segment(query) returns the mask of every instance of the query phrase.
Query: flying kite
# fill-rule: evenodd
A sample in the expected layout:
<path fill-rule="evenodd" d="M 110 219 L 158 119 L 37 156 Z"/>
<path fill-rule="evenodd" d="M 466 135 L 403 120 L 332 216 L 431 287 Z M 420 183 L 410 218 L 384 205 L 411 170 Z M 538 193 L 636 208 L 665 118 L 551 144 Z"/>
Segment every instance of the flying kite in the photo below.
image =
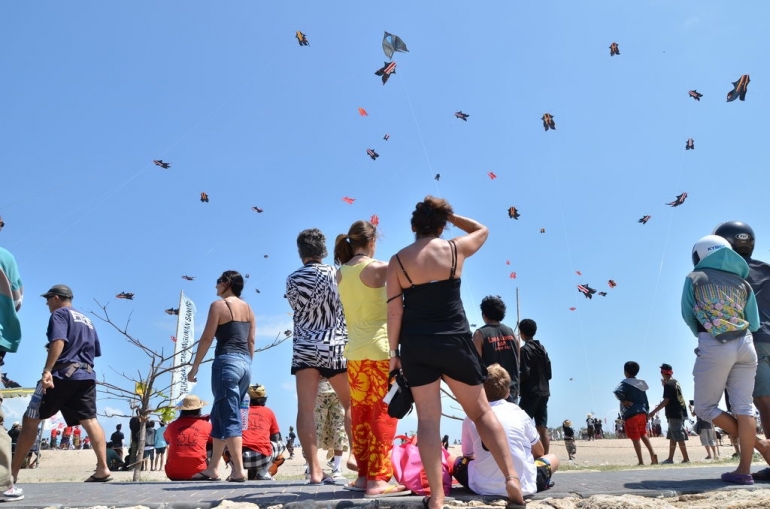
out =
<path fill-rule="evenodd" d="M 497 178 L 497 177 L 495 173 L 490 171 L 486 174 L 493 180 Z"/>
<path fill-rule="evenodd" d="M 195 276 L 184 275 L 183 274 L 182 279 L 189 281 L 193 281 L 195 278 Z"/>
<path fill-rule="evenodd" d="M 615 288 L 617 285 L 615 281 L 611 279 L 607 281 L 610 288 Z"/>
<path fill-rule="evenodd" d="M 688 138 L 686 142 L 686 150 L 695 150 L 694 141 L 692 138 Z"/>
<path fill-rule="evenodd" d="M 383 138 L 383 140 L 388 141 L 389 137 L 389 134 L 386 133 Z"/>
<path fill-rule="evenodd" d="M 121 299 L 133 300 L 135 294 L 130 292 L 122 292 L 118 294 L 117 293 L 116 298 Z"/>
<path fill-rule="evenodd" d="M 353 203 L 355 200 L 355 198 L 351 198 L 346 196 L 342 198 L 342 200 L 349 204 L 353 204 Z"/>
<path fill-rule="evenodd" d="M 434 176 L 434 180 L 439 181 L 441 177 L 442 176 L 438 173 Z"/>
<path fill-rule="evenodd" d="M 379 154 L 373 149 L 368 148 L 366 151 L 369 156 L 372 160 L 376 160 L 377 157 L 379 157 Z"/>
<path fill-rule="evenodd" d="M 601 291 L 597 293 L 599 296 L 606 297 L 607 293 L 608 292 Z"/>
<path fill-rule="evenodd" d="M 467 122 L 467 117 L 468 119 L 469 115 L 470 114 L 464 113 L 462 111 L 458 111 L 454 113 L 455 117 L 462 120 Z"/>
<path fill-rule="evenodd" d="M 578 270 L 574 272 L 577 274 L 575 275 L 582 276 L 582 272 Z"/>
<path fill-rule="evenodd" d="M 614 42 L 609 46 L 610 52 L 610 56 L 620 55 L 618 44 Z"/>
<path fill-rule="evenodd" d="M 379 219 L 377 215 L 372 215 L 370 219 L 370 223 L 374 226 L 378 226 L 379 224 Z"/>
<path fill-rule="evenodd" d="M 650 215 L 646 215 L 644 216 L 638 220 L 638 223 L 645 224 L 651 219 L 651 217 Z"/>
<path fill-rule="evenodd" d="M 164 169 L 168 169 L 170 167 L 171 163 L 165 162 L 162 160 L 153 160 L 153 163 L 158 166 Z"/>
<path fill-rule="evenodd" d="M 244 274 L 244 276 L 247 280 L 248 279 L 250 278 L 250 274 L 246 273 L 248 274 Z"/>
<path fill-rule="evenodd" d="M 577 287 L 578 291 L 584 294 L 585 298 L 592 299 L 593 294 L 596 293 L 596 290 L 592 288 L 587 284 L 578 284 Z"/>
<path fill-rule="evenodd" d="M 506 260 L 506 265 L 510 265 L 510 261 L 508 260 Z"/>
<path fill-rule="evenodd" d="M 306 36 L 303 32 L 299 31 L 297 31 L 295 35 L 297 39 L 300 46 L 309 46 L 309 41 L 308 41 Z"/>
<path fill-rule="evenodd" d="M 700 98 L 704 95 L 701 93 L 697 92 L 697 90 L 690 90 L 689 92 L 688 90 L 688 95 L 697 101 L 700 101 Z"/>
<path fill-rule="evenodd" d="M 7 377 L 7 374 L 3 373 L 1 378 L 0 379 L 5 388 L 21 388 L 21 385 L 17 382 L 12 380 Z"/>
<path fill-rule="evenodd" d="M 543 228 L 541 228 L 540 231 L 541 234 L 544 234 L 545 233 L 545 229 Z"/>
<path fill-rule="evenodd" d="M 571 311 L 575 311 L 576 309 L 576 307 L 570 307 L 569 310 Z"/>
<path fill-rule="evenodd" d="M 382 43 L 382 47 L 385 54 L 388 59 L 391 60 L 394 52 L 408 52 L 407 46 L 400 37 L 389 33 L 385 31 Z"/>
<path fill-rule="evenodd" d="M 517 275 L 517 273 L 515 272 L 511 272 L 509 276 L 510 279 L 516 279 Z"/>
<path fill-rule="evenodd" d="M 200 200 L 202 202 L 208 203 L 209 201 L 209 199 L 207 193 L 201 191 Z"/>
<path fill-rule="evenodd" d="M 360 108 L 359 106 L 358 111 L 361 117 L 362 116 L 368 116 L 368 115 L 367 111 L 363 108 Z"/>
<path fill-rule="evenodd" d="M 382 68 L 378 69 L 374 74 L 382 77 L 382 81 L 383 85 L 387 82 L 391 74 L 395 74 L 395 70 L 397 65 L 396 62 L 386 62 Z"/>
<path fill-rule="evenodd" d="M 270 255 L 267 254 L 263 255 L 263 258 L 269 258 L 269 256 Z"/>
<path fill-rule="evenodd" d="M 750 81 L 749 74 L 740 76 L 739 81 L 733 82 L 734 89 L 727 93 L 727 102 L 733 101 L 737 98 L 741 101 L 745 101 L 745 96 L 747 92 L 747 88 Z"/>
<path fill-rule="evenodd" d="M 255 206 L 251 207 L 251 209 L 258 213 L 263 213 L 263 209 L 259 207 Z"/>
<path fill-rule="evenodd" d="M 165 312 L 166 313 L 170 315 L 179 315 L 179 308 L 168 308 L 170 309 L 166 309 Z"/>
<path fill-rule="evenodd" d="M 676 196 L 676 198 L 674 201 L 666 203 L 666 205 L 669 205 L 673 207 L 676 207 L 683 204 L 687 197 L 687 193 L 683 192 L 682 194 Z"/>
<path fill-rule="evenodd" d="M 556 127 L 553 116 L 549 113 L 545 113 L 541 118 L 545 131 L 547 131 L 550 129 L 556 130 Z"/>
<path fill-rule="evenodd" d="M 255 292 L 259 294 L 261 293 L 259 289 L 255 289 Z"/>
<path fill-rule="evenodd" d="M 477 326 L 474 322 L 474 324 L 470 324 L 471 329 L 472 328 L 475 328 Z"/>
<path fill-rule="evenodd" d="M 518 220 L 520 216 L 519 212 L 518 212 L 517 208 L 512 206 L 508 209 L 508 213 L 509 217 L 510 218 Z"/>

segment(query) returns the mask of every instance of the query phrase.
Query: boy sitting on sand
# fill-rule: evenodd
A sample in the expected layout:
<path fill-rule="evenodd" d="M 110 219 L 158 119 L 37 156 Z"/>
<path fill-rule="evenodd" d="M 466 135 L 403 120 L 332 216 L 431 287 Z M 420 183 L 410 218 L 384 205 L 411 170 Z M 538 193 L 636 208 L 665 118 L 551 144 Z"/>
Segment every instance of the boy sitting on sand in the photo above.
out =
<path fill-rule="evenodd" d="M 649 387 L 645 381 L 635 378 L 640 369 L 639 363 L 632 361 L 627 361 L 624 366 L 624 372 L 625 378 L 613 392 L 620 402 L 620 411 L 624 424 L 626 434 L 632 441 L 640 465 L 644 464 L 640 442 L 644 443 L 650 454 L 651 464 L 658 464 L 657 456 L 653 451 L 651 444 L 647 435 L 647 425 L 649 406 L 646 391 Z"/>
<path fill-rule="evenodd" d="M 507 371 L 497 363 L 488 367 L 488 377 L 484 384 L 485 393 L 493 410 L 504 430 L 513 459 L 515 468 L 519 476 L 522 494 L 526 496 L 548 489 L 551 485 L 551 475 L 558 469 L 559 461 L 555 454 L 544 454 L 544 447 L 532 420 L 520 407 L 507 401 L 510 391 L 510 377 Z M 454 466 L 453 475 L 461 484 L 479 495 L 497 495 L 506 498 L 505 479 L 490 452 L 484 446 L 473 422 L 467 417 L 462 424 L 462 448 L 463 456 L 457 458 Z"/>

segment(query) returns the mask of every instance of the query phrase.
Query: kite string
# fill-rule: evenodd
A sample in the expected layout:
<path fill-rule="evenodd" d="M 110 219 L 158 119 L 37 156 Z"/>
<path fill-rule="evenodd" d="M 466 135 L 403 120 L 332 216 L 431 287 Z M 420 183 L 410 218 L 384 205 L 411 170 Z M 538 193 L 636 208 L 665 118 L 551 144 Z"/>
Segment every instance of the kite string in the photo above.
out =
<path fill-rule="evenodd" d="M 440 196 L 440 192 L 439 181 L 434 178 L 435 172 L 434 171 L 431 162 L 420 128 L 413 106 L 404 76 L 399 74 L 400 78 L 399 80 L 402 84 L 408 104 L 409 105 L 413 120 L 417 131 L 418 137 L 421 143 L 426 160 L 428 164 L 428 169 L 430 177 L 434 179 L 437 194 Z"/>
<path fill-rule="evenodd" d="M 675 207 L 672 207 L 669 216 L 668 226 L 661 255 L 657 277 L 650 306 L 650 310 L 644 337 L 649 337 L 649 333 L 653 317 L 656 300 L 662 275 L 663 268 L 673 223 Z M 686 150 L 680 153 L 680 162 L 676 185 L 676 189 L 680 191 L 680 187 L 684 170 L 684 158 L 686 154 Z M 692 108 L 688 107 L 687 114 L 686 129 L 689 133 L 691 118 Z"/>
<path fill-rule="evenodd" d="M 583 353 L 588 378 L 589 390 L 593 414 L 595 408 L 597 408 L 593 388 L 592 373 L 587 352 L 587 346 L 581 313 L 578 313 L 578 322 Z M 571 247 L 567 231 L 566 218 L 561 192 L 561 188 L 557 184 L 556 188 L 557 196 L 562 223 L 562 230 L 564 235 L 568 265 L 573 276 L 575 271 L 571 255 Z M 559 177 L 555 163 L 552 159 L 550 166 L 553 170 L 555 181 L 559 183 Z M 549 136 L 548 144 L 550 157 L 553 158 L 553 143 Z M 574 296 L 575 307 L 577 307 L 577 296 Z"/>
<path fill-rule="evenodd" d="M 441 196 L 439 181 L 434 178 L 435 173 L 422 135 L 420 127 L 406 83 L 403 75 L 399 75 L 405 94 L 412 116 L 423 150 L 428 166 L 429 176 L 434 179 L 434 183 L 437 195 Z M 474 309 L 479 309 L 477 301 L 470 285 L 466 285 L 464 289 L 470 297 L 471 304 Z"/>

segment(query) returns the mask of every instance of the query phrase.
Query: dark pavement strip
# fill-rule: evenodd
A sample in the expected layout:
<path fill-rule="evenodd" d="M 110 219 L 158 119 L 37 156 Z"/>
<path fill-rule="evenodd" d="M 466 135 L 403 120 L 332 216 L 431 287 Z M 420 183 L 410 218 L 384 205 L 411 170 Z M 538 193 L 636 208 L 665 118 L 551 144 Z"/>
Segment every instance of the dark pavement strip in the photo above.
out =
<path fill-rule="evenodd" d="M 24 489 L 25 498 L 19 502 L 6 501 L 1 507 L 90 507 L 94 506 L 125 507 L 140 505 L 152 508 L 185 509 L 216 507 L 223 500 L 254 503 L 263 508 L 274 505 L 290 505 L 297 509 L 342 508 L 370 505 L 378 507 L 421 507 L 422 496 L 409 496 L 392 498 L 364 499 L 361 493 L 343 490 L 343 484 L 314 486 L 307 485 L 305 481 L 252 481 L 242 484 L 223 482 L 117 482 L 103 483 L 25 483 L 17 485 Z M 557 498 L 576 496 L 583 498 L 598 494 L 620 495 L 627 494 L 654 497 L 734 489 L 770 489 L 770 483 L 759 483 L 749 487 L 728 485 L 720 480 L 721 473 L 731 470 L 735 465 L 721 465 L 709 467 L 660 467 L 602 472 L 559 472 L 554 476 L 555 486 L 548 491 L 535 495 L 534 499 Z M 454 489 L 450 497 L 460 501 L 479 500 L 479 496 L 461 489 Z M 489 502 L 494 501 L 495 497 L 480 497 Z"/>

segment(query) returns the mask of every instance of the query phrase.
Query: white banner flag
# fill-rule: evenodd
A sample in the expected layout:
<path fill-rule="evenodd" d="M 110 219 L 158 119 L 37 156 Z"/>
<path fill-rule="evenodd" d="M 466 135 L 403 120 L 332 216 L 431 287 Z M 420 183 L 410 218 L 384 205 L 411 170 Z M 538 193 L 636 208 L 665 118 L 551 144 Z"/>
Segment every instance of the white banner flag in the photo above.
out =
<path fill-rule="evenodd" d="M 176 404 L 187 394 L 192 391 L 195 383 L 187 381 L 187 375 L 193 352 L 190 347 L 194 342 L 194 316 L 196 312 L 196 308 L 193 302 L 180 291 L 180 300 L 176 336 L 175 352 L 173 365 L 176 369 L 172 370 L 172 377 L 171 392 L 170 396 L 172 404 Z"/>

